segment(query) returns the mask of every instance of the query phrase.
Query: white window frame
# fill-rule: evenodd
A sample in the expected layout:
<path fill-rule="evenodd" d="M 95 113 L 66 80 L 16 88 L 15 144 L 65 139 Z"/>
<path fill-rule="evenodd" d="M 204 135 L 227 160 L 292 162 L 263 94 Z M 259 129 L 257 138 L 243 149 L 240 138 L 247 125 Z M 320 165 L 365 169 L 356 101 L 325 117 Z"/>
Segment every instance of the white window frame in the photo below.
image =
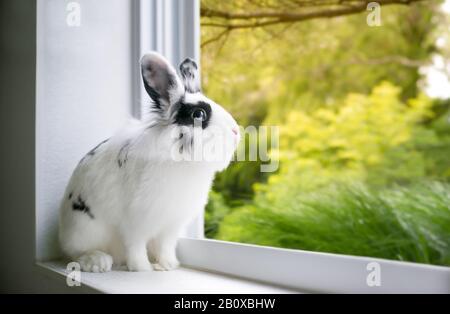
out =
<path fill-rule="evenodd" d="M 180 261 L 185 266 L 259 281 L 290 288 L 300 291 L 340 293 L 450 293 L 450 268 L 444 267 L 374 258 L 276 248 L 204 239 L 204 218 L 201 214 L 188 229 L 185 237 L 180 239 L 177 248 Z M 140 0 L 134 2 L 135 31 L 133 41 L 133 58 L 137 61 L 145 51 L 155 50 L 163 54 L 176 66 L 184 57 L 192 57 L 200 63 L 200 0 Z M 369 286 L 366 281 L 371 269 L 367 270 L 368 263 L 378 262 L 381 272 L 381 286 Z M 141 100 L 138 104 L 145 103 L 148 99 L 136 72 L 134 85 L 136 96 Z M 142 105 L 138 105 L 132 110 L 136 116 L 140 116 Z M 39 261 L 45 260 L 45 256 L 40 256 L 38 251 Z"/>

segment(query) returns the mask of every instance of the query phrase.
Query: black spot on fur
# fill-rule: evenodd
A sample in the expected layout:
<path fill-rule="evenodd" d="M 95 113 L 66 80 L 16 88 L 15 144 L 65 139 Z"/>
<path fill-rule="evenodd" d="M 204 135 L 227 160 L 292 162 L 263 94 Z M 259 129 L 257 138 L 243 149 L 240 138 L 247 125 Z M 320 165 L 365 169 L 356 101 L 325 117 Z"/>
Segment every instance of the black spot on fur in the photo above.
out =
<path fill-rule="evenodd" d="M 179 125 L 192 126 L 194 125 L 194 119 L 192 116 L 193 112 L 197 109 L 203 109 L 206 113 L 206 119 L 202 123 L 202 128 L 204 129 L 208 126 L 212 113 L 211 106 L 207 103 L 201 101 L 195 104 L 190 104 L 180 101 L 174 106 L 175 114 L 175 119 L 174 123 Z"/>
<path fill-rule="evenodd" d="M 73 193 L 71 191 L 68 196 L 69 201 L 72 197 Z"/>
<path fill-rule="evenodd" d="M 123 165 L 125 165 L 128 160 L 128 154 L 131 143 L 130 141 L 127 141 L 121 148 L 119 151 L 117 159 L 118 165 L 120 169 Z"/>
<path fill-rule="evenodd" d="M 107 139 L 101 142 L 88 152 L 80 161 L 80 163 L 84 161 L 87 158 L 85 157 L 90 157 L 94 156 L 98 148 L 109 140 L 110 139 Z"/>
<path fill-rule="evenodd" d="M 87 153 L 87 155 L 91 156 L 95 155 L 96 150 L 103 144 L 105 143 L 110 139 L 107 139 L 101 142 Z"/>
<path fill-rule="evenodd" d="M 75 211 L 80 211 L 86 214 L 92 219 L 94 219 L 94 217 L 90 210 L 90 209 L 80 195 L 79 195 L 77 199 L 77 200 L 72 203 L 72 209 Z"/>

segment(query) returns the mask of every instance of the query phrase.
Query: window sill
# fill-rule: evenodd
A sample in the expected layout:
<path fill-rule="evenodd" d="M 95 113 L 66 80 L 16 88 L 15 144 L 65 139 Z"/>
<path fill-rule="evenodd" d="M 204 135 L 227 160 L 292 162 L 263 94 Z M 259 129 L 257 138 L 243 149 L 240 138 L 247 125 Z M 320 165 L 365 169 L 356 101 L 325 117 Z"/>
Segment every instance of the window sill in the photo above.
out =
<path fill-rule="evenodd" d="M 330 293 L 443 293 L 448 294 L 450 290 L 450 268 L 446 267 L 395 261 L 374 258 L 284 249 L 204 239 L 179 238 L 177 253 L 183 268 L 167 272 L 156 271 L 139 273 L 117 270 L 107 273 L 81 273 L 82 287 L 77 287 L 73 292 L 132 293 L 147 293 L 200 294 L 211 293 L 248 294 L 317 292 Z M 66 281 L 66 265 L 63 261 L 37 262 L 38 269 L 52 279 Z M 373 271 L 367 267 L 373 263 L 377 264 L 379 271 L 379 285 L 368 285 L 367 279 Z"/>
<path fill-rule="evenodd" d="M 132 272 L 116 270 L 106 273 L 81 273 L 81 282 L 82 286 L 90 288 L 97 292 L 106 293 L 126 294 L 130 293 L 137 294 L 212 294 L 216 293 L 227 294 L 269 294 L 298 293 L 298 291 L 287 289 L 266 284 L 225 275 L 224 275 L 182 267 L 176 270 L 165 272 L 160 271 L 146 272 Z M 61 261 L 51 261 L 49 262 L 40 262 L 36 264 L 46 275 L 51 275 L 58 280 L 66 280 L 66 264 Z"/>

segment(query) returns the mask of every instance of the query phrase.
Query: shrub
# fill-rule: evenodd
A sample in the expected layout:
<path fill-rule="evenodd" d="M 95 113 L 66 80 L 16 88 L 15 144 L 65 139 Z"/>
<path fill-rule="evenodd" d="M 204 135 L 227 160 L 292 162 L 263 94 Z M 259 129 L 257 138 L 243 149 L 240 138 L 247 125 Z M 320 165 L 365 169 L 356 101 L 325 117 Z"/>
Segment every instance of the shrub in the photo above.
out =
<path fill-rule="evenodd" d="M 209 201 L 205 209 L 205 236 L 209 238 L 214 238 L 217 233 L 219 225 L 223 218 L 230 212 L 230 208 L 226 205 L 225 200 L 222 194 L 212 191 L 209 194 Z"/>
<path fill-rule="evenodd" d="M 432 182 L 405 187 L 397 187 L 376 192 L 363 184 L 355 184 L 343 186 L 334 185 L 309 193 L 299 195 L 283 208 L 274 207 L 269 203 L 257 203 L 236 209 L 229 215 L 224 218 L 217 235 L 218 239 L 279 247 L 384 258 L 441 265 L 450 265 L 450 185 L 446 183 Z"/>

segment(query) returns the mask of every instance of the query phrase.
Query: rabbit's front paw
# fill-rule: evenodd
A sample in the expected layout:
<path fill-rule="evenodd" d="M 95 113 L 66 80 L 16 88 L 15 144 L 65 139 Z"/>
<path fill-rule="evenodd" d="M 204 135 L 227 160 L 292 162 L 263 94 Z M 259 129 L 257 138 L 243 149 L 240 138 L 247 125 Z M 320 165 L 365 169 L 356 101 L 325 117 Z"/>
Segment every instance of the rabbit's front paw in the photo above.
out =
<path fill-rule="evenodd" d="M 80 265 L 81 270 L 87 272 L 106 272 L 111 270 L 113 262 L 113 258 L 109 255 L 103 252 L 99 251 L 93 251 L 85 254 L 78 258 L 77 261 Z"/>
<path fill-rule="evenodd" d="M 161 258 L 160 258 L 157 263 L 153 264 L 155 270 L 164 271 L 172 270 L 173 269 L 178 268 L 180 264 L 178 260 L 177 259 L 173 257 L 169 258 L 163 258 L 165 257 Z"/>

